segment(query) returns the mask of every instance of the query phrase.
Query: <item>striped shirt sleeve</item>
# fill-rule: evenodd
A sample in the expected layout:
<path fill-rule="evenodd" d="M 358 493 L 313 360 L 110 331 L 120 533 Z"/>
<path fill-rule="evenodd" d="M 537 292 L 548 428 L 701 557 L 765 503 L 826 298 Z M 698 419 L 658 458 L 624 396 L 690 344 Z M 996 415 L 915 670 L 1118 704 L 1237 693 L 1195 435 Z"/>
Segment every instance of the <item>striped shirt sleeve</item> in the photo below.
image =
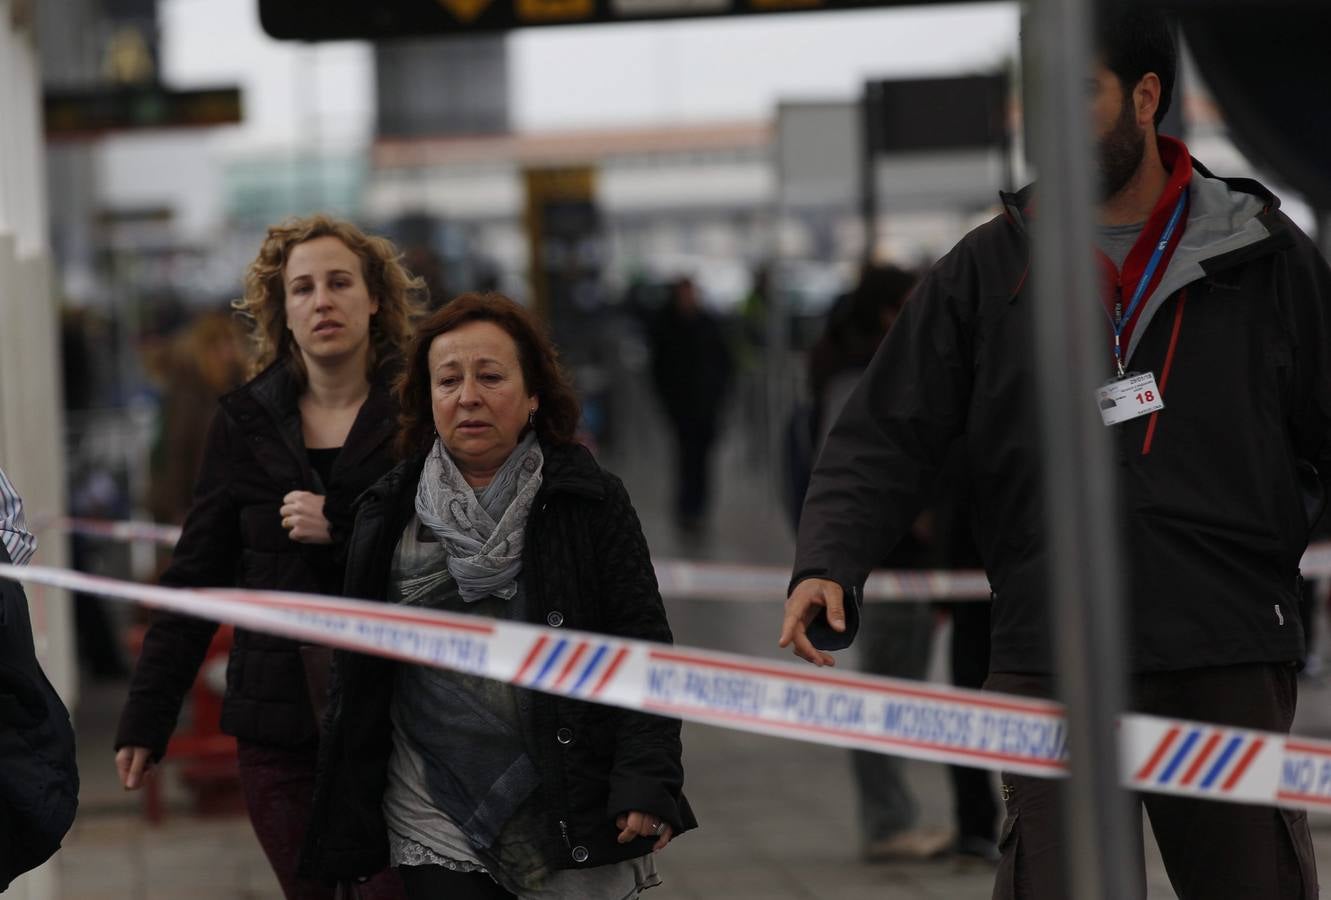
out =
<path fill-rule="evenodd" d="M 37 541 L 34 535 L 28 531 L 24 518 L 22 500 L 4 473 L 0 468 L 0 539 L 14 564 L 23 565 L 35 554 Z"/>

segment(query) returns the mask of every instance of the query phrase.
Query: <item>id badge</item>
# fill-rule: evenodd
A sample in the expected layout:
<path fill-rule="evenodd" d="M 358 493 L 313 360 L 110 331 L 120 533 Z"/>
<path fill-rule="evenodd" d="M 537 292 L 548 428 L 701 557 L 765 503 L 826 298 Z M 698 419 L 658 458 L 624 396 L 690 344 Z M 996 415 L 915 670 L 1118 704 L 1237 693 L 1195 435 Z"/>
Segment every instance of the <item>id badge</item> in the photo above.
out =
<path fill-rule="evenodd" d="M 1164 409 L 1164 404 L 1152 372 L 1138 374 L 1132 372 L 1120 379 L 1114 379 L 1097 389 L 1096 400 L 1105 426 L 1112 426 Z"/>

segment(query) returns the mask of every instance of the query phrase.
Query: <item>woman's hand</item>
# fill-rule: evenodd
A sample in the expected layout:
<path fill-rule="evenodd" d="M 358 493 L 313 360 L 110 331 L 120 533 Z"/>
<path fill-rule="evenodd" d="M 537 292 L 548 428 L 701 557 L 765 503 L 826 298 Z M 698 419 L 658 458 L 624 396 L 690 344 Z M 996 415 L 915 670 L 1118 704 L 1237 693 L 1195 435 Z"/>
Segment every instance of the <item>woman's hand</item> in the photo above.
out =
<path fill-rule="evenodd" d="M 332 544 L 329 521 L 323 515 L 325 496 L 305 491 L 294 491 L 285 495 L 280 511 L 282 527 L 287 531 L 292 541 L 315 544 Z"/>
<path fill-rule="evenodd" d="M 640 837 L 656 837 L 657 840 L 652 849 L 658 851 L 664 848 L 671 841 L 673 834 L 671 826 L 658 817 L 648 813 L 636 811 L 631 811 L 619 816 L 615 822 L 620 831 L 617 842 L 623 844 Z"/>
<path fill-rule="evenodd" d="M 141 788 L 145 776 L 151 772 L 153 766 L 150 748 L 135 746 L 122 746 L 116 753 L 115 759 L 117 769 L 123 788 L 127 790 L 135 790 Z"/>

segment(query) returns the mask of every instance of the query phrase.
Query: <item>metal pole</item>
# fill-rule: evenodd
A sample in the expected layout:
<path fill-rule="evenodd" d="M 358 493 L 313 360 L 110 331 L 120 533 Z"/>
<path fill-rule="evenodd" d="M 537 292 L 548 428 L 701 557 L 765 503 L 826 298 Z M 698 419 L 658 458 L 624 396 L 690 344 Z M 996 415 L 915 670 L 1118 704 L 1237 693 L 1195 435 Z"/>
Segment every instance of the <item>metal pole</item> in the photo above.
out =
<path fill-rule="evenodd" d="M 1141 884 L 1130 839 L 1128 795 L 1120 788 L 1116 719 L 1122 708 L 1124 659 L 1120 617 L 1118 514 L 1108 433 L 1098 417 L 1092 397 L 1105 368 L 1094 363 L 1108 352 L 1092 275 L 1092 163 L 1089 112 L 1083 83 L 1089 69 L 1091 0 L 1032 0 L 1027 32 L 1034 42 L 1026 71 L 1027 109 L 1034 113 L 1035 159 L 1040 178 L 1039 212 L 1035 217 L 1036 330 L 1050 566 L 1049 594 L 1061 698 L 1066 705 L 1071 769 L 1065 793 L 1067 895 L 1082 900 L 1129 900 L 1140 896 Z"/>
<path fill-rule="evenodd" d="M 867 81 L 861 103 L 861 210 L 864 232 L 864 262 L 869 265 L 875 261 L 878 232 L 879 204 L 877 174 L 878 153 L 881 146 L 883 86 L 879 80 Z"/>

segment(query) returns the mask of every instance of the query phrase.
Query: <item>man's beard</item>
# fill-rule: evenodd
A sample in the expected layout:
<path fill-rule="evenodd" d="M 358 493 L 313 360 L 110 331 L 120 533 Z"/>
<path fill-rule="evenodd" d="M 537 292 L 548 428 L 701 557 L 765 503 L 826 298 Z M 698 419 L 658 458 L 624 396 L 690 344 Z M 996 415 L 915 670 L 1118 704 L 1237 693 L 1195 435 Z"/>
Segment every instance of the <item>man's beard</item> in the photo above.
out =
<path fill-rule="evenodd" d="M 1145 140 L 1145 131 L 1137 125 L 1131 95 L 1125 97 L 1120 116 L 1111 131 L 1098 141 L 1098 161 L 1100 174 L 1102 202 L 1111 199 L 1123 189 L 1137 172 L 1144 154 Z"/>

